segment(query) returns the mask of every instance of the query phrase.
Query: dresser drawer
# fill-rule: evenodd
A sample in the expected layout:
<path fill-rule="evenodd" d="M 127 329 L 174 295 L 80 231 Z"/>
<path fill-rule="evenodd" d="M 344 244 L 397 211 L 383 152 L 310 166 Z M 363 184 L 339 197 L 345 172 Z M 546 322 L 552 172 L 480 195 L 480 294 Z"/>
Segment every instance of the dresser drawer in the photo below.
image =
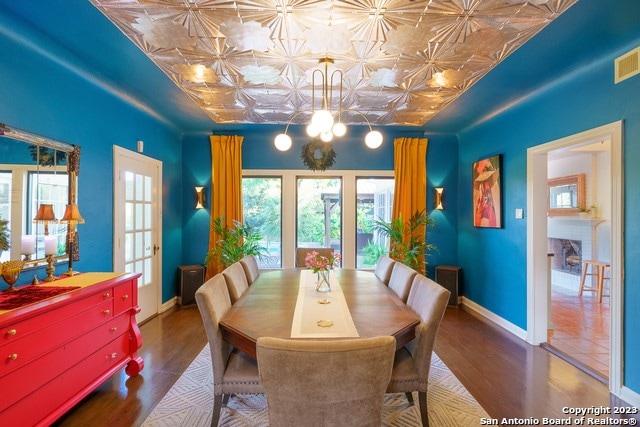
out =
<path fill-rule="evenodd" d="M 10 395 L 11 404 L 5 404 L 4 399 L 0 399 L 0 425 L 22 426 L 48 425 L 58 417 L 54 416 L 43 423 L 44 419 L 54 413 L 60 407 L 68 409 L 78 402 L 95 388 L 97 381 L 101 382 L 124 366 L 129 359 L 128 349 L 129 345 L 129 339 L 128 334 L 123 334 L 104 346 L 71 365 L 60 374 L 51 379 L 40 378 L 36 385 L 32 385 L 30 394 L 26 395 L 20 386 L 20 392 L 21 398 L 14 398 L 15 384 L 8 386 L 0 382 L 2 389 L 8 391 L 4 396 Z"/>
<path fill-rule="evenodd" d="M 39 356 L 95 328 L 99 325 L 113 318 L 113 299 L 107 299 L 96 305 L 69 317 L 64 318 L 56 323 L 45 323 L 42 328 L 4 345 L 0 346 L 0 378 L 8 373 L 29 363 Z"/>
<path fill-rule="evenodd" d="M 84 310 L 102 303 L 105 301 L 113 299 L 113 289 L 108 290 L 87 296 L 67 304 L 62 305 L 38 316 L 30 317 L 7 326 L 0 329 L 0 349 L 4 344 L 13 342 L 39 330 L 47 327 Z"/>
<path fill-rule="evenodd" d="M 28 395 L 30 391 L 64 373 L 89 356 L 98 348 L 109 345 L 115 341 L 127 343 L 127 347 L 123 348 L 118 344 L 119 350 L 109 352 L 109 356 L 115 352 L 118 356 L 129 348 L 129 334 L 126 328 L 127 320 L 125 316 L 121 316 L 70 342 L 55 349 L 6 375 L 0 379 L 0 390 L 11 390 L 11 394 L 0 399 L 0 411 Z"/>
<path fill-rule="evenodd" d="M 114 297 L 114 311 L 116 315 L 122 313 L 131 309 L 133 305 L 134 301 L 133 294 L 133 286 L 137 286 L 137 281 L 130 281 L 122 285 L 115 287 L 113 291 Z M 137 293 L 137 287 L 136 290 Z"/>

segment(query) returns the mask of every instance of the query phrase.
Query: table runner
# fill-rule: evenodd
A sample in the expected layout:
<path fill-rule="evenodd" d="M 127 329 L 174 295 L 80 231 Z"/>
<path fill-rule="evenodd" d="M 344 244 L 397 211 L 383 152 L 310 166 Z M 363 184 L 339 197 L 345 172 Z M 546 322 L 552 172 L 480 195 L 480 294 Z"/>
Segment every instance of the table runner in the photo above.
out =
<path fill-rule="evenodd" d="M 293 318 L 291 333 L 291 338 L 336 338 L 359 337 L 359 335 L 352 318 L 342 290 L 338 281 L 334 274 L 330 274 L 331 291 L 329 295 L 331 302 L 327 304 L 321 304 L 317 302 L 326 295 L 316 291 L 316 274 L 309 270 L 301 270 L 299 284 L 299 291 Z M 332 323 L 332 326 L 324 327 L 317 325 L 321 321 L 325 324 Z"/>

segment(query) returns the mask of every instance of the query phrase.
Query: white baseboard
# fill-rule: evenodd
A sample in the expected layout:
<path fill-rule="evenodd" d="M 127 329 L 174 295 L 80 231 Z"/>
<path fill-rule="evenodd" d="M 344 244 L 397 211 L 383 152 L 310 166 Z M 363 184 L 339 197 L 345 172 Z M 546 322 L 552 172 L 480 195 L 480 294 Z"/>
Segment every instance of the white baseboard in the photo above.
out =
<path fill-rule="evenodd" d="M 176 305 L 178 301 L 178 297 L 173 297 L 173 298 L 167 301 L 161 305 L 159 313 L 163 313 L 170 309 Z"/>
<path fill-rule="evenodd" d="M 633 407 L 638 408 L 640 407 L 640 394 L 628 388 L 623 386 L 620 391 L 619 397 L 624 401 Z"/>
<path fill-rule="evenodd" d="M 506 330 L 510 332 L 522 340 L 526 341 L 527 335 L 526 331 L 519 327 L 504 319 L 469 299 L 463 296 L 462 301 L 463 307 L 487 319 Z"/>

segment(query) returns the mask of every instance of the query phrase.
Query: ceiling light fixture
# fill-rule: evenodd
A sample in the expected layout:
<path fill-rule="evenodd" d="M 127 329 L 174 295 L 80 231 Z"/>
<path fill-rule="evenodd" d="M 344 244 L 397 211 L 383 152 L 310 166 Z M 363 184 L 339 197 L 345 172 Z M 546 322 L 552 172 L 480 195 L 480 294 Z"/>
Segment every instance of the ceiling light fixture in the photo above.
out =
<path fill-rule="evenodd" d="M 331 142 L 334 137 L 341 137 L 345 135 L 347 130 L 346 126 L 342 121 L 342 112 L 348 112 L 357 113 L 363 117 L 369 129 L 365 139 L 365 144 L 372 149 L 378 148 L 383 143 L 383 136 L 379 131 L 373 130 L 369 121 L 363 113 L 354 109 L 342 110 L 343 72 L 337 68 L 329 74 L 329 64 L 335 63 L 332 58 L 325 57 L 319 61 L 320 66 L 324 64 L 324 70 L 319 67 L 312 71 L 312 79 L 311 120 L 306 129 L 307 135 L 312 138 L 317 138 L 326 143 Z M 273 143 L 279 151 L 287 151 L 292 145 L 292 139 L 287 133 L 289 126 L 297 115 L 309 111 L 297 111 L 289 120 L 283 133 L 276 136 Z M 339 88 L 339 96 L 337 102 L 337 115 L 332 109 L 334 79 L 338 80 Z M 321 78 L 321 105 L 317 111 L 315 107 L 316 100 L 316 74 Z"/>

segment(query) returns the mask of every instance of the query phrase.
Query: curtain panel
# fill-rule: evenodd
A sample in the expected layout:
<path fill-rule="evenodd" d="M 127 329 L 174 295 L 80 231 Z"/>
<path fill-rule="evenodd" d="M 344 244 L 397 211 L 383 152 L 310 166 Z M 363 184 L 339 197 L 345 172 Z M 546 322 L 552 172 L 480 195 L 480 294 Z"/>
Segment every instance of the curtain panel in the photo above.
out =
<path fill-rule="evenodd" d="M 233 220 L 243 222 L 242 197 L 242 136 L 210 135 L 212 159 L 211 213 L 209 235 L 209 251 L 213 248 L 219 239 L 212 226 L 216 217 L 225 217 L 224 226 L 233 226 Z M 205 279 L 207 280 L 223 270 L 224 266 L 217 259 L 211 259 L 206 267 Z"/>

